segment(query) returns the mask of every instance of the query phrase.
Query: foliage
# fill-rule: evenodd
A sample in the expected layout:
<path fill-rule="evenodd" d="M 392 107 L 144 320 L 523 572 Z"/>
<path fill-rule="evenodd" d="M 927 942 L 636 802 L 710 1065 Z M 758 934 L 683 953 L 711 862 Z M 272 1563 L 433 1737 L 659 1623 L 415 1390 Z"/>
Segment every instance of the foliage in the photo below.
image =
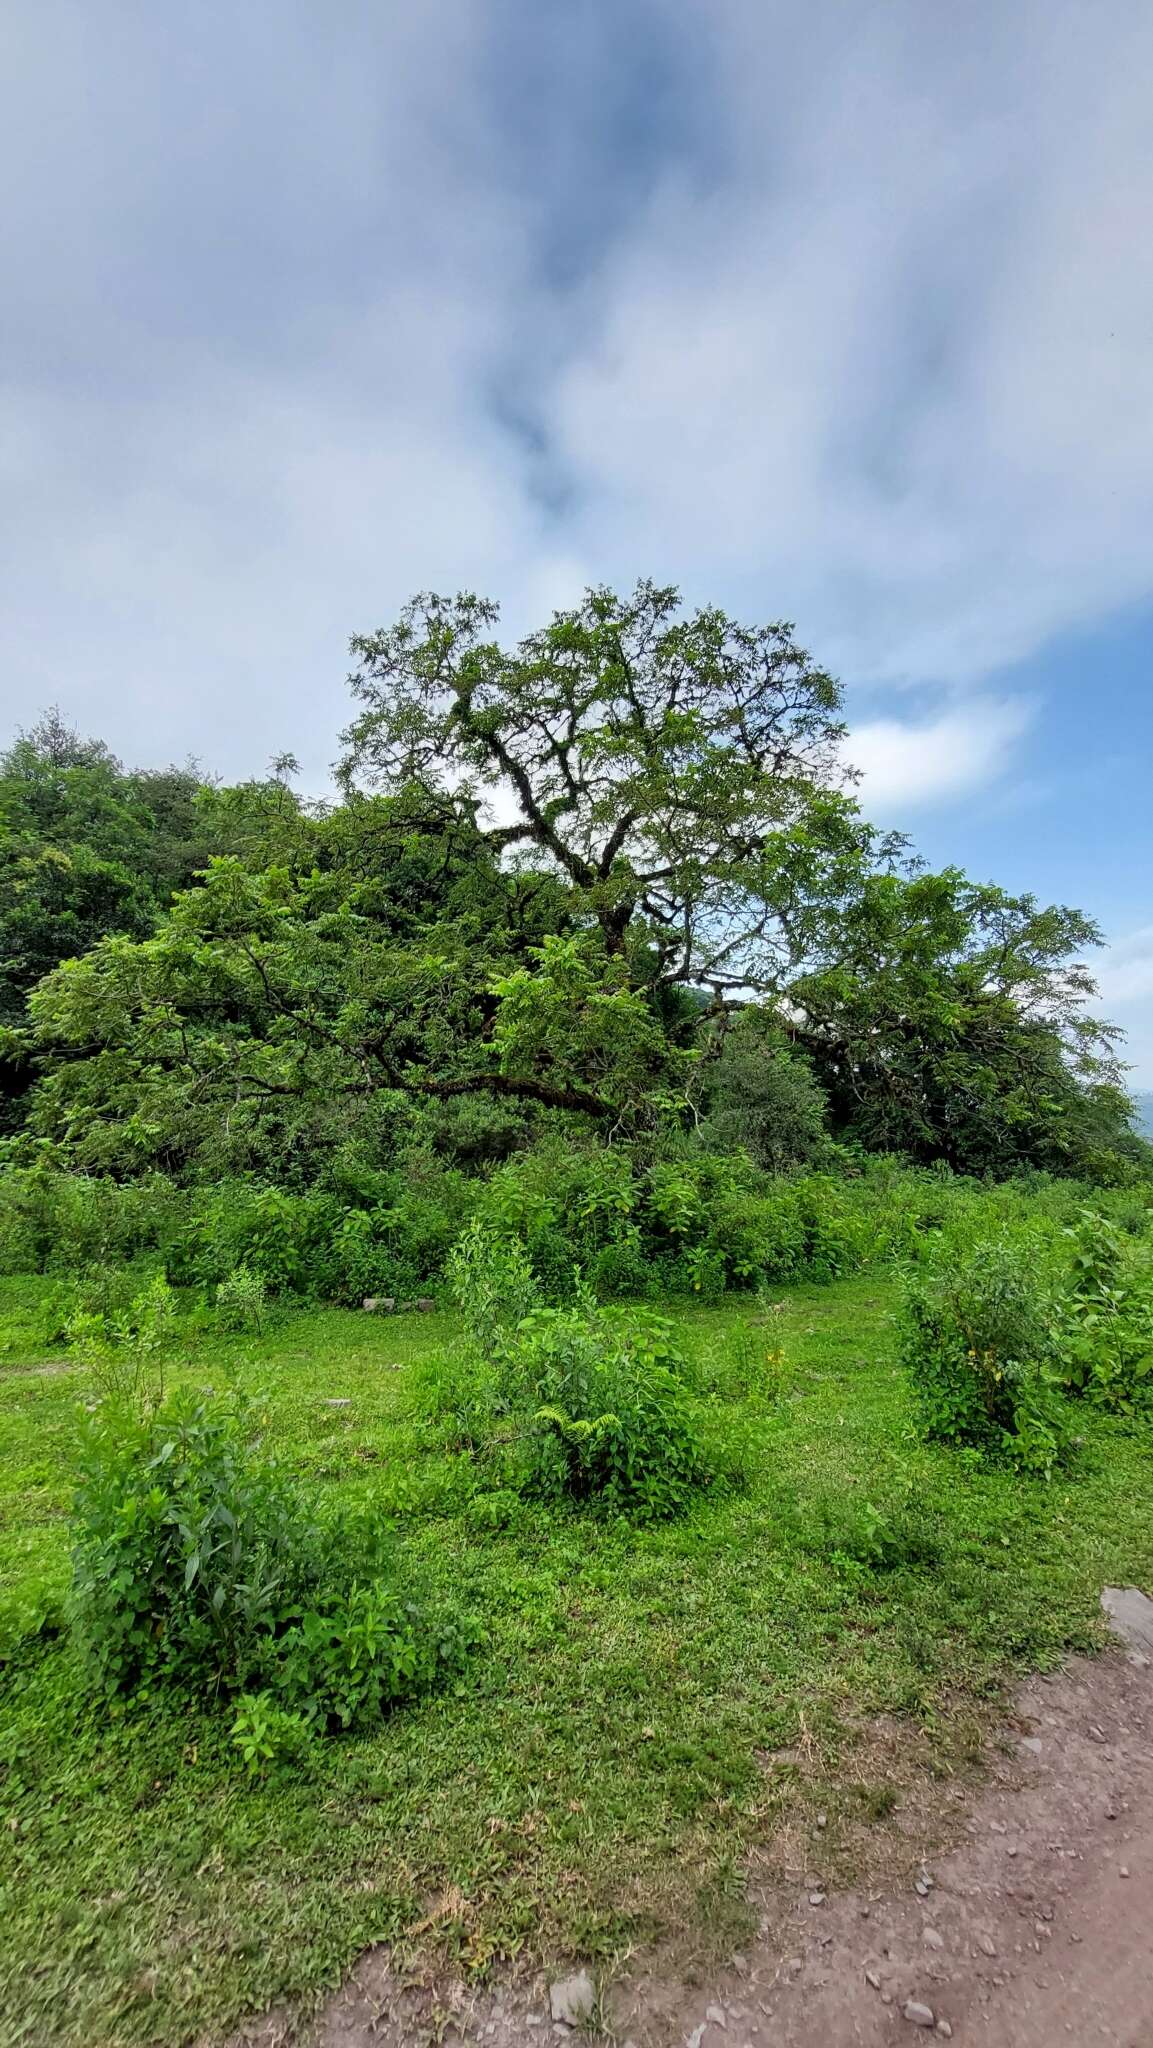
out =
<path fill-rule="evenodd" d="M 670 1324 L 651 1313 L 605 1311 L 584 1297 L 571 1308 L 535 1308 L 502 1344 L 495 1363 L 504 1406 L 520 1426 L 512 1464 L 518 1483 L 534 1494 L 596 1504 L 641 1522 L 682 1512 L 697 1494 L 733 1474 L 704 1441 L 685 1386 L 685 1360 L 675 1345 Z"/>
<path fill-rule="evenodd" d="M 520 1240 L 474 1222 L 455 1244 L 446 1268 L 449 1284 L 468 1339 L 484 1360 L 492 1362 L 507 1348 L 520 1325 L 539 1303 L 539 1289 L 528 1257 Z"/>
<path fill-rule="evenodd" d="M 73 1514 L 73 1625 L 87 1668 L 108 1691 L 147 1697 L 163 1686 L 258 1694 L 268 1690 L 307 1727 L 349 1726 L 378 1716 L 392 1703 L 428 1689 L 459 1656 L 466 1638 L 454 1622 L 430 1617 L 383 1581 L 382 1533 L 369 1523 L 316 1517 L 276 1463 L 257 1449 L 244 1408 L 182 1389 L 157 1406 L 100 1410 L 85 1430 Z M 249 1746 L 261 1751 L 249 1709 Z"/>
<path fill-rule="evenodd" d="M 901 1330 L 901 1355 L 919 1398 L 926 1435 L 957 1446 L 1006 1456 L 1024 1468 L 1048 1477 L 1069 1447 L 1069 1428 L 1059 1383 L 1059 1361 L 1054 1329 L 1056 1308 L 1035 1237 L 1005 1234 L 956 1250 L 910 1277 L 906 1287 Z"/>
<path fill-rule="evenodd" d="M 0 759 L 0 1121 L 19 1166 L 69 1167 L 99 1183 L 249 1184 L 275 1198 L 337 1200 L 331 1257 L 311 1243 L 233 1245 L 207 1284 L 244 1262 L 282 1294 L 407 1292 L 431 1278 L 475 1203 L 429 1208 L 420 1252 L 397 1246 L 417 1233 L 403 1183 L 436 1165 L 470 1179 L 537 1148 L 629 1149 L 645 1171 L 686 1151 L 747 1157 L 769 1173 L 840 1171 L 849 1153 L 890 1153 L 986 1178 L 1039 1169 L 1118 1188 L 1153 1182 L 1153 1149 L 1135 1130 L 1110 1027 L 1095 1018 L 1086 954 L 1101 934 L 1081 912 L 918 867 L 900 838 L 873 830 L 852 799 L 839 687 L 778 623 L 748 628 L 713 607 L 686 613 L 676 591 L 643 582 L 625 599 L 600 588 L 510 649 L 492 638 L 497 608 L 476 596 L 416 598 L 392 627 L 358 639 L 341 803 L 308 805 L 290 789 L 287 756 L 264 778 L 226 789 L 203 786 L 196 768 L 135 775 L 51 715 Z M 647 1262 L 640 1236 L 622 1230 L 597 1247 L 602 1292 L 637 1291 Z M 740 1276 L 731 1257 L 699 1237 L 673 1260 L 703 1300 Z M 484 805 L 496 785 L 512 796 L 515 820 L 497 825 Z"/>
<path fill-rule="evenodd" d="M 793 1030 L 827 1096 L 833 1127 L 869 1148 L 946 1161 L 957 1170 L 1006 1176 L 1025 1164 L 1113 1181 L 1139 1170 L 1142 1144 L 1129 1134 L 1129 1104 L 1120 1090 L 1114 1031 L 1084 1010 L 1095 987 L 1080 954 L 1102 942 L 1098 927 L 1079 912 L 971 882 L 956 869 L 936 874 L 872 874 L 844 900 L 830 921 L 826 962 L 800 974 L 789 993 L 800 1017 Z"/>
<path fill-rule="evenodd" d="M 222 1329 L 233 1332 L 252 1332 L 258 1334 L 264 1329 L 267 1313 L 267 1287 L 263 1276 L 242 1262 L 217 1284 L 215 1298 L 217 1318 Z"/>
<path fill-rule="evenodd" d="M 268 1689 L 257 1693 L 241 1694 L 237 1702 L 237 1714 L 231 1730 L 231 1737 L 250 1773 L 258 1773 L 297 1763 L 307 1747 L 310 1731 L 302 1714 L 280 1707 Z"/>
<path fill-rule="evenodd" d="M 516 1957 L 529 1970 L 577 1953 L 610 1964 L 629 1944 L 712 1942 L 723 1955 L 744 1942 L 733 1923 L 733 1847 L 764 1833 L 766 1752 L 774 1752 L 772 1825 L 807 1840 L 815 1810 L 828 1811 L 829 1835 L 891 1805 L 913 1772 L 953 1783 L 1016 1676 L 1098 1641 L 1101 1583 L 1149 1584 L 1153 1570 L 1153 1461 L 1149 1437 L 1082 1402 L 1075 1417 L 1087 1440 L 1073 1476 L 1034 1486 L 1002 1460 L 968 1460 L 918 1435 L 907 1377 L 894 1371 L 894 1284 L 884 1270 L 822 1287 L 793 1283 L 767 1326 L 752 1298 L 710 1309 L 683 1301 L 663 1304 L 700 1385 L 741 1323 L 786 1354 L 788 1399 L 719 1402 L 752 1436 L 747 1490 L 704 1493 L 690 1515 L 647 1525 L 510 1493 L 494 1463 L 449 1453 L 410 1391 L 420 1362 L 444 1351 L 453 1327 L 440 1316 L 399 1320 L 313 1307 L 238 1342 L 266 1389 L 264 1441 L 310 1484 L 322 1519 L 410 1480 L 406 1506 L 394 1506 L 405 1581 L 478 1614 L 485 1643 L 461 1682 L 342 1741 L 311 1740 L 299 1763 L 247 1768 L 230 1732 L 240 1703 L 158 1689 L 145 1712 L 118 1713 L 81 1683 L 73 1644 L 48 1618 L 64 1587 L 76 1377 L 20 1370 L 51 1276 L 0 1283 L 0 1558 L 12 1621 L 27 1632 L 2 1647 L 5 1915 L 0 1927 L 0 2037 L 50 2048 L 160 2048 L 231 2037 L 255 2011 L 309 2004 L 376 1940 L 400 1946 L 416 1968 L 463 1970 Z M 861 1563 L 852 1527 L 823 1528 L 820 1502 L 871 1507 L 893 1529 L 906 1507 L 940 1545 L 939 1565 Z M 180 1377 L 217 1386 L 232 1342 L 219 1337 L 192 1353 Z M 886 1171 L 889 1200 L 927 1208 L 934 1177 Z M 1029 1200 L 1054 1209 L 1054 1239 L 1088 1196 L 1043 1183 Z M 881 1716 L 909 1734 L 896 1763 L 870 1739 Z M 1022 1192 L 990 1190 L 975 1201 L 1024 1203 Z"/>
<path fill-rule="evenodd" d="M 1072 1278 L 1063 1298 L 1059 1341 L 1067 1391 L 1122 1413 L 1149 1408 L 1153 1400 L 1153 1251 L 1147 1238 L 1135 1240 L 1097 1211 L 1085 1210 L 1069 1234 L 1073 1248 Z"/>
<path fill-rule="evenodd" d="M 819 1162 L 831 1152 L 826 1133 L 827 1099 L 815 1079 L 810 1065 L 768 1013 L 751 1006 L 726 1023 L 701 1065 L 704 1110 L 698 1132 L 705 1149 L 727 1153 L 745 1150 L 756 1164 L 772 1174 Z"/>

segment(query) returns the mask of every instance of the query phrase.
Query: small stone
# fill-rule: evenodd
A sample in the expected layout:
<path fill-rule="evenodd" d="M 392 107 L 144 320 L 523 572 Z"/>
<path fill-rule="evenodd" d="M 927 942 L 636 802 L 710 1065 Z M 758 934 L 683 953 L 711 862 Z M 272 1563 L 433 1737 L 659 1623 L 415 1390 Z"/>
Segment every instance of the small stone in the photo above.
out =
<path fill-rule="evenodd" d="M 1107 1738 L 1103 1730 L 1097 1724 L 1091 1724 L 1088 1729 L 1088 1734 L 1091 1739 L 1098 1743 L 1105 1743 Z"/>
<path fill-rule="evenodd" d="M 592 1978 L 587 1970 L 582 1970 L 569 1977 L 552 1983 L 549 1994 L 551 2016 L 554 2021 L 574 2028 L 592 2015 L 596 2002 L 596 1989 Z"/>
<path fill-rule="evenodd" d="M 817 1814 L 816 1822 L 817 1828 L 822 1830 L 827 1827 L 827 1814 L 823 1812 Z"/>
<path fill-rule="evenodd" d="M 731 1967 L 739 1974 L 743 1975 L 747 1973 L 749 1967 L 747 1958 L 743 1953 L 735 1952 L 730 1959 Z M 627 2043 L 624 2048 L 629 2048 Z"/>
<path fill-rule="evenodd" d="M 809 1904 L 814 1907 L 819 1907 L 825 1903 L 826 1894 L 822 1891 L 814 1891 L 809 1894 Z"/>
<path fill-rule="evenodd" d="M 351 1405 L 351 1399 L 347 1397 L 339 1398 L 325 1398 L 323 1404 L 331 1408 L 344 1408 Z"/>
<path fill-rule="evenodd" d="M 881 1987 L 881 1980 L 878 1974 L 874 1971 L 870 1970 L 865 1970 L 865 1980 L 875 1991 L 880 1991 Z"/>
<path fill-rule="evenodd" d="M 937 2020 L 936 2031 L 941 2037 L 948 2039 L 952 2038 L 952 2028 L 950 2023 L 945 2018 Z"/>
<path fill-rule="evenodd" d="M 800 1973 L 803 1967 L 803 1960 L 799 1957 L 794 1957 L 789 1960 L 788 1967 L 791 1973 L 796 1974 Z"/>
<path fill-rule="evenodd" d="M 1118 1875 L 1125 1880 L 1130 1876 L 1130 1869 L 1126 1866 L 1120 1866 Z"/>
<path fill-rule="evenodd" d="M 944 1946 L 944 1938 L 936 1928 L 929 1926 L 923 1929 L 923 1942 L 925 1946 L 933 1950 L 941 1950 Z"/>
<path fill-rule="evenodd" d="M 1043 1745 L 1040 1738 L 1030 1736 L 1021 1739 L 1019 1746 L 1022 1750 L 1034 1755 L 1042 1754 Z"/>
<path fill-rule="evenodd" d="M 430 1313 L 435 1312 L 437 1303 L 434 1298 L 428 1297 L 421 1297 L 416 1300 L 415 1307 L 418 1312 L 425 1313 Z"/>
<path fill-rule="evenodd" d="M 1019 1845 L 1015 1844 L 1011 1844 L 1007 1846 L 1007 1855 L 1014 1859 L 1019 1853 Z"/>
<path fill-rule="evenodd" d="M 860 1917 L 866 1920 L 871 1917 L 871 1909 L 870 1905 L 866 1903 L 860 1909 Z"/>
<path fill-rule="evenodd" d="M 922 1879 L 918 1879 L 915 1884 L 914 1888 L 918 1896 L 925 1898 L 929 1895 L 930 1886 Z"/>
<path fill-rule="evenodd" d="M 686 2048 L 701 2048 L 701 2043 L 706 2029 L 703 2022 L 686 2037 Z"/>
<path fill-rule="evenodd" d="M 906 2000 L 901 2009 L 904 2019 L 914 2025 L 924 2028 L 932 2028 L 935 2024 L 935 2017 L 931 2008 L 917 2000 Z"/>
<path fill-rule="evenodd" d="M 978 1939 L 978 1945 L 984 1955 L 991 1958 L 996 1957 L 997 1953 L 996 1945 L 988 1934 L 983 1934 Z"/>
<path fill-rule="evenodd" d="M 1148 1657 L 1153 1651 L 1153 1600 L 1134 1586 L 1123 1588 L 1106 1587 L 1101 1594 L 1101 1604 L 1115 1633 L 1125 1641 L 1131 1652 Z"/>
<path fill-rule="evenodd" d="M 991 1831 L 998 1834 L 1003 1835 L 1007 1832 L 1007 1824 L 996 1820 L 991 1820 L 989 1824 Z"/>
<path fill-rule="evenodd" d="M 706 2007 L 706 2021 L 710 2024 L 717 2026 L 723 2029 L 727 2028 L 727 2016 L 723 2008 L 714 2004 Z"/>

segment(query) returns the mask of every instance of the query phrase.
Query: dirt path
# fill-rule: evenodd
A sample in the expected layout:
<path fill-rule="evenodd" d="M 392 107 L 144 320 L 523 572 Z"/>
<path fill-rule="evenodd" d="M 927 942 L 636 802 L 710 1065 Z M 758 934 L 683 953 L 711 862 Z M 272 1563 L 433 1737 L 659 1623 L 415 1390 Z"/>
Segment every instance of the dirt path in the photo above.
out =
<path fill-rule="evenodd" d="M 1049 2048 L 1066 2040 L 1088 2048 L 1153 2048 L 1153 1606 L 1137 1597 L 1121 1615 L 1129 1647 L 1094 1660 L 1075 1660 L 1062 1673 L 1029 1681 L 1018 1696 L 1011 1735 L 970 1808 L 962 1844 L 891 1891 L 834 1893 L 813 1870 L 797 1889 L 767 1898 L 759 1937 L 706 1986 L 689 1988 L 670 1968 L 640 1973 L 613 1988 L 594 2014 L 592 1980 L 577 1974 L 567 1990 L 572 2018 L 603 2023 L 616 2042 L 640 2048 L 876 2048 L 937 2038 L 998 2048 Z M 381 1953 L 369 1955 L 316 2021 L 298 2032 L 272 2016 L 235 2040 L 254 2044 L 299 2043 L 301 2048 L 413 2048 L 445 2038 L 483 2048 L 519 2048 L 581 2039 L 549 2010 L 567 1994 L 545 1982 L 466 1994 L 461 1987 L 400 1987 Z"/>

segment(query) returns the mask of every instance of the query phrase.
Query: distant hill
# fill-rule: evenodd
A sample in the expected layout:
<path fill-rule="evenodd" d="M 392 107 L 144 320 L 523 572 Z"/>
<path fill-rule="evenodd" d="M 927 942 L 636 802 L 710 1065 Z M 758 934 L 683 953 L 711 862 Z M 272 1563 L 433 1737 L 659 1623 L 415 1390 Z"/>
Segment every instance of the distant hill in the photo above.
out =
<path fill-rule="evenodd" d="M 1137 1111 L 1137 1121 L 1139 1129 L 1146 1135 L 1153 1138 L 1153 1091 L 1136 1093 L 1133 1098 Z"/>

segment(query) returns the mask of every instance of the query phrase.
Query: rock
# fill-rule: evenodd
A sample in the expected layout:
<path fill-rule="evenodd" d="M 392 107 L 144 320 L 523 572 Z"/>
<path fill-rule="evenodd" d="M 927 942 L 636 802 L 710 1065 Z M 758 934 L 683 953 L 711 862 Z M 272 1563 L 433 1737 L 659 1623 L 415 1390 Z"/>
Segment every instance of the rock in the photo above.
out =
<path fill-rule="evenodd" d="M 996 1957 L 997 1953 L 996 1945 L 988 1934 L 983 1934 L 978 1939 L 978 1945 L 984 1955 L 991 1958 Z"/>
<path fill-rule="evenodd" d="M 395 1304 L 397 1314 L 406 1314 L 413 1313 L 416 1308 L 416 1304 L 415 1300 L 401 1300 Z"/>
<path fill-rule="evenodd" d="M 952 2038 L 952 2028 L 950 2023 L 945 2018 L 937 2020 L 936 2027 L 937 2034 L 946 2039 Z"/>
<path fill-rule="evenodd" d="M 1019 1744 L 1020 1749 L 1035 1756 L 1041 1754 L 1043 1746 L 1041 1739 L 1036 1737 L 1023 1737 Z"/>
<path fill-rule="evenodd" d="M 701 2048 L 702 2039 L 706 2029 L 704 2022 L 686 2036 L 686 2048 Z"/>
<path fill-rule="evenodd" d="M 809 1905 L 817 1907 L 824 1904 L 826 1896 L 823 1891 L 814 1891 L 809 1894 Z"/>
<path fill-rule="evenodd" d="M 822 1830 L 827 1827 L 827 1814 L 823 1812 L 817 1814 L 816 1822 L 817 1828 Z"/>
<path fill-rule="evenodd" d="M 1129 1878 L 1130 1874 L 1130 1869 L 1126 1866 L 1120 1866 L 1118 1874 L 1120 1878 L 1125 1879 Z"/>
<path fill-rule="evenodd" d="M 416 1300 L 415 1307 L 418 1312 L 425 1313 L 430 1313 L 435 1312 L 437 1305 L 435 1299 L 428 1297 L 421 1297 Z"/>
<path fill-rule="evenodd" d="M 924 2028 L 932 2028 L 935 2024 L 935 2017 L 931 2008 L 917 2000 L 907 2000 L 902 2006 L 901 2011 L 905 2020 L 914 2025 Z"/>
<path fill-rule="evenodd" d="M 1131 1586 L 1123 1588 L 1106 1587 L 1101 1594 L 1101 1605 L 1109 1620 L 1110 1627 L 1126 1644 L 1131 1651 L 1140 1655 L 1153 1656 L 1153 1600 L 1137 1588 Z"/>
<path fill-rule="evenodd" d="M 329 1397 L 324 1399 L 323 1405 L 333 1408 L 344 1408 L 351 1405 L 351 1401 L 350 1397 Z"/>
<path fill-rule="evenodd" d="M 930 1886 L 924 1880 L 919 1878 L 916 1882 L 914 1888 L 918 1896 L 925 1899 L 929 1895 Z"/>
<path fill-rule="evenodd" d="M 923 1929 L 923 1942 L 926 1947 L 935 1950 L 940 1950 L 944 1948 L 944 1938 L 936 1928 L 929 1926 Z"/>
<path fill-rule="evenodd" d="M 395 1312 L 397 1304 L 395 1298 L 389 1297 L 365 1297 L 362 1302 L 363 1312 L 388 1314 Z"/>
<path fill-rule="evenodd" d="M 730 1965 L 735 1972 L 742 1975 L 747 1974 L 749 1966 L 747 1956 L 740 1952 L 734 1952 L 730 1958 Z"/>
<path fill-rule="evenodd" d="M 588 1970 L 583 1970 L 550 1985 L 549 1999 L 552 2019 L 569 2027 L 578 2026 L 592 2015 L 596 2004 L 596 1988 Z"/>
<path fill-rule="evenodd" d="M 715 2004 L 707 2007 L 706 2012 L 706 2021 L 710 2024 L 723 2028 L 727 2028 L 727 2016 L 723 2008 Z"/>
<path fill-rule="evenodd" d="M 872 1970 L 865 1970 L 865 1980 L 870 1987 L 878 1991 L 881 1989 L 881 1980 L 878 1974 Z"/>

